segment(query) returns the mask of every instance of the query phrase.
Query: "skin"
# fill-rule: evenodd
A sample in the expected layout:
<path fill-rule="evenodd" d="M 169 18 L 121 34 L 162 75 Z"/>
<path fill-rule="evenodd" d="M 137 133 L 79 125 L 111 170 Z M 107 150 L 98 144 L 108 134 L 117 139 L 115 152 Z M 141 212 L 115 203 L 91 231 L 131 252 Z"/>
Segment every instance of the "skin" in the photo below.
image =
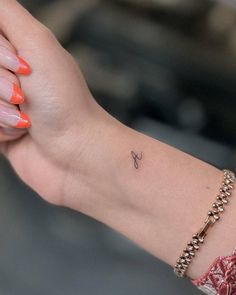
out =
<path fill-rule="evenodd" d="M 207 212 L 215 199 L 221 183 L 222 175 L 220 170 L 171 147 L 131 129 L 125 126 L 112 117 L 95 102 L 78 67 L 70 54 L 63 49 L 52 33 L 34 18 L 16 0 L 0 0 L 0 46 L 6 46 L 12 53 L 20 55 L 30 66 L 33 71 L 28 75 L 13 74 L 5 68 L 0 68 L 0 75 L 20 85 L 25 95 L 25 101 L 19 108 L 30 117 L 32 124 L 29 129 L 21 130 L 12 129 L 12 135 L 6 135 L 3 130 L 0 131 L 1 151 L 9 161 L 22 180 L 48 202 L 58 206 L 65 206 L 81 212 L 104 223 L 123 234 L 150 253 L 172 266 L 193 234 L 202 226 Z M 188 272 L 188 277 L 197 278 L 205 271 L 216 256 L 230 254 L 236 244 L 236 237 L 230 233 L 236 230 L 235 219 L 236 202 L 232 202 L 220 223 L 214 228 Z M 228 237 L 222 241 L 223 235 Z"/>

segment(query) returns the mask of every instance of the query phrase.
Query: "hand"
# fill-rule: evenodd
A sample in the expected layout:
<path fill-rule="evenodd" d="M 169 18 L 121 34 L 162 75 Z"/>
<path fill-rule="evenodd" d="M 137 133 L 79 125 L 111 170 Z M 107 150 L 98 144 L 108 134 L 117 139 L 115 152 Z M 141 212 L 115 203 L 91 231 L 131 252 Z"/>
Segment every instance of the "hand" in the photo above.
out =
<path fill-rule="evenodd" d="M 24 116 L 25 129 L 8 128 L 13 124 L 0 124 L 4 127 L 0 132 L 1 150 L 8 159 L 21 179 L 48 202 L 59 205 L 66 205 L 65 194 L 69 192 L 75 181 L 80 188 L 76 196 L 90 194 L 93 186 L 87 184 L 95 175 L 94 170 L 99 157 L 98 144 L 106 133 L 107 126 L 115 122 L 94 100 L 77 65 L 71 55 L 63 49 L 51 32 L 34 18 L 16 0 L 0 0 L 0 30 L 2 34 L 0 38 L 0 77 L 8 81 L 8 88 L 12 85 L 9 81 L 15 82 L 15 84 L 20 85 L 25 95 L 25 102 L 22 104 L 22 94 L 18 88 L 18 94 L 21 93 L 19 104 L 21 112 Z M 8 102 L 4 103 L 1 99 L 0 112 L 4 108 L 3 103 L 12 112 L 19 114 L 17 107 Z M 19 117 L 9 115 L 4 121 L 14 118 L 18 123 Z M 23 71 L 19 71 L 20 60 Z M 5 94 L 5 100 L 10 97 Z M 29 119 L 32 123 L 29 128 Z"/>

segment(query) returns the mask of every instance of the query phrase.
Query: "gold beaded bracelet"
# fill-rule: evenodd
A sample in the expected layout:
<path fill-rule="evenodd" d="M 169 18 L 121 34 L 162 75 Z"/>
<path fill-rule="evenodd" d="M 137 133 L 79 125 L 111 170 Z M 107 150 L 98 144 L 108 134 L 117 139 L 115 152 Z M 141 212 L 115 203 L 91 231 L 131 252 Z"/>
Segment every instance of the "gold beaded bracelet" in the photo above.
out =
<path fill-rule="evenodd" d="M 183 252 L 177 261 L 174 268 L 174 273 L 179 277 L 184 277 L 187 271 L 190 264 L 195 256 L 197 251 L 199 250 L 200 246 L 204 241 L 208 231 L 220 218 L 220 214 L 224 211 L 224 207 L 229 201 L 229 197 L 231 196 L 234 185 L 235 179 L 235 175 L 232 171 L 228 170 L 223 170 L 223 180 L 222 185 L 220 189 L 220 193 L 218 194 L 215 202 L 213 203 L 212 208 L 208 213 L 204 225 L 204 227 L 200 229 L 197 233 L 193 235 L 191 241 L 187 245 Z"/>

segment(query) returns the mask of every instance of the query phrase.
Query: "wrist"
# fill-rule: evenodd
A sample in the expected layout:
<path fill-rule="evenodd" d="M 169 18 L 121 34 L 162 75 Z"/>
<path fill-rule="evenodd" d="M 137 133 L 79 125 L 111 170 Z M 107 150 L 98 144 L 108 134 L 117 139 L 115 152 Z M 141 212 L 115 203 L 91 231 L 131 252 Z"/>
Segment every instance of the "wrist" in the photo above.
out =
<path fill-rule="evenodd" d="M 137 132 L 123 125 L 107 114 L 96 124 L 95 131 L 84 158 L 77 162 L 68 180 L 65 191 L 66 199 L 65 206 L 69 207 L 86 214 L 104 223 L 118 231 L 155 256 L 173 266 L 180 252 L 192 233 L 202 226 L 202 221 L 211 204 L 215 198 L 221 178 L 221 171 L 212 166 L 158 141 Z M 217 253 L 219 249 L 207 243 L 189 273 L 194 278 L 205 269 Z M 139 158 L 142 152 L 142 158 L 138 163 L 138 169 L 135 165 L 135 161 L 131 154 L 133 150 Z M 226 248 L 234 247 L 232 241 L 221 246 L 222 255 Z M 215 242 L 212 232 L 211 240 Z"/>
<path fill-rule="evenodd" d="M 114 208 L 121 200 L 117 180 L 117 176 L 119 169 L 120 149 L 122 145 L 122 140 L 126 127 L 99 107 L 95 111 L 91 116 L 93 118 L 89 124 L 88 133 L 85 140 L 83 151 L 75 152 L 72 159 L 72 163 L 66 174 L 66 177 L 63 194 L 63 206 L 68 207 L 81 212 L 92 217 L 102 221 L 100 216 L 106 211 L 106 207 L 111 206 L 114 202 Z"/>

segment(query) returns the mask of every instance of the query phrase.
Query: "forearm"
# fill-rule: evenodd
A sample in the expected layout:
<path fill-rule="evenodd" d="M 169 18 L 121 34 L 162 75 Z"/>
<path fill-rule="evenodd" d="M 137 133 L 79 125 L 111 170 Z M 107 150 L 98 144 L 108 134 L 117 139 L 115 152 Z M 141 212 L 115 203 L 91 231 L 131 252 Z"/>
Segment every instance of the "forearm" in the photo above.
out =
<path fill-rule="evenodd" d="M 104 132 L 101 136 L 102 140 L 96 142 L 96 156 L 92 155 L 91 165 L 88 169 L 91 181 L 89 186 L 96 187 L 80 202 L 76 196 L 76 182 L 73 182 L 70 200 L 67 205 L 72 208 L 82 212 L 106 224 L 124 235 L 146 250 L 165 262 L 173 266 L 175 262 L 191 237 L 203 224 L 207 212 L 216 198 L 222 179 L 222 172 L 214 167 L 158 141 L 137 132 L 118 123 L 109 128 L 104 127 Z M 223 236 L 235 226 L 234 214 L 236 206 L 232 202 L 222 220 L 211 232 L 210 236 L 206 240 L 197 257 L 189 268 L 188 275 L 193 278 L 200 276 L 217 256 L 231 253 L 233 248 L 236 244 L 236 238 L 229 236 L 223 243 L 219 243 Z"/>

